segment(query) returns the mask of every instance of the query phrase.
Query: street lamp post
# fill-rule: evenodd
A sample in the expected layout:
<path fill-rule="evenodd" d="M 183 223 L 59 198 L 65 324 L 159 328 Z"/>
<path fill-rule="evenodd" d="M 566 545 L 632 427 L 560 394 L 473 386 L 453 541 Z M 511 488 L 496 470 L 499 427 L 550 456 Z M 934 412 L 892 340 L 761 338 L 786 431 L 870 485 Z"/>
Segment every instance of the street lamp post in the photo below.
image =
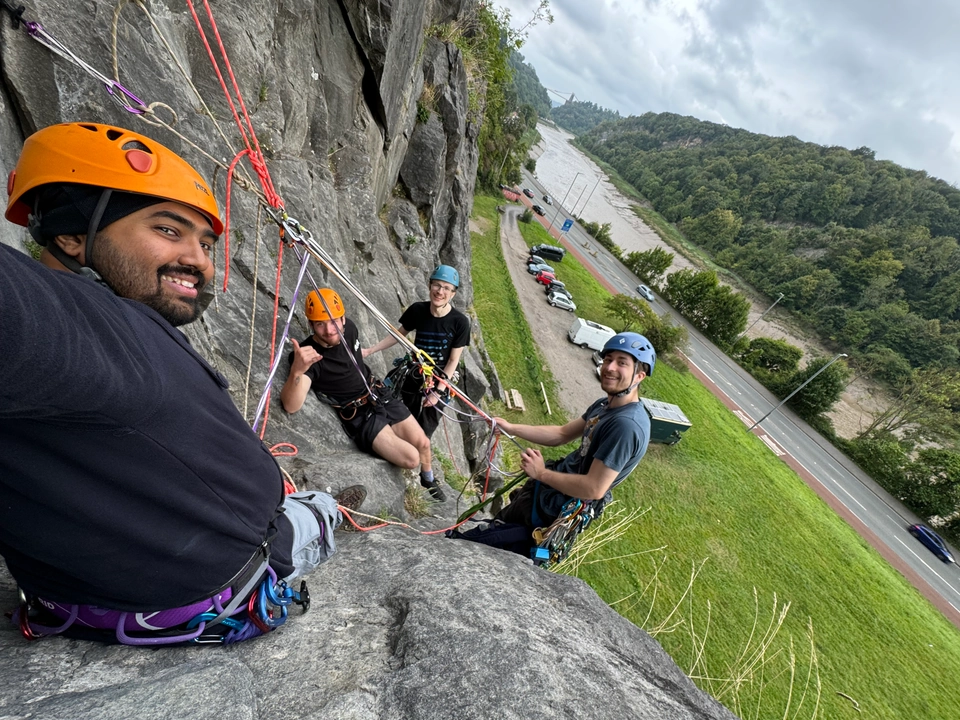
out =
<path fill-rule="evenodd" d="M 584 212 L 594 192 L 600 183 L 603 177 L 598 177 L 597 181 L 587 198 L 581 211 Z M 576 205 L 573 207 L 576 208 Z"/>
<path fill-rule="evenodd" d="M 579 203 L 580 200 L 586 190 L 586 186 L 585 186 L 578 197 L 570 213 L 571 216 L 575 217 L 575 213 L 572 211 L 576 209 L 576 208 Z"/>
<path fill-rule="evenodd" d="M 582 171 L 576 174 L 567 190 L 559 204 L 557 205 L 555 214 L 551 225 L 556 225 L 556 220 L 560 213 L 561 208 L 573 186 L 576 180 L 582 173 Z"/>
<path fill-rule="evenodd" d="M 751 431 L 766 419 L 774 412 L 778 409 L 807 385 L 839 359 L 848 357 L 848 354 L 840 353 L 809 378 L 782 401 L 759 420 L 754 423 L 747 431 Z"/>
<path fill-rule="evenodd" d="M 779 293 L 779 297 L 756 319 L 747 329 L 742 332 L 735 338 L 735 342 L 745 335 L 755 325 L 769 312 L 777 304 L 783 299 L 784 295 L 783 293 Z"/>

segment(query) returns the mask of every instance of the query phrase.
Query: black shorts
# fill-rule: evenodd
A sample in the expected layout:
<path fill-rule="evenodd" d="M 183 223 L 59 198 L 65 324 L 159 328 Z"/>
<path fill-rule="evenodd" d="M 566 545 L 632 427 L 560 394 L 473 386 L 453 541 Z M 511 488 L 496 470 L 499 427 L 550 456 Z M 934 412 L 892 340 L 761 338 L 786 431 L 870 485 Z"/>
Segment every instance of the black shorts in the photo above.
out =
<path fill-rule="evenodd" d="M 369 403 L 358 408 L 356 414 L 348 421 L 340 414 L 341 423 L 345 431 L 361 450 L 373 454 L 373 443 L 378 434 L 387 426 L 392 426 L 410 417 L 410 413 L 402 403 L 392 398 L 381 398 L 375 404 Z"/>
<path fill-rule="evenodd" d="M 424 399 L 423 386 L 420 376 L 411 376 L 406 381 L 401 389 L 401 397 L 405 406 L 421 427 L 428 438 L 432 437 L 439 425 L 442 417 L 437 405 L 428 407 L 423 407 L 422 403 Z"/>

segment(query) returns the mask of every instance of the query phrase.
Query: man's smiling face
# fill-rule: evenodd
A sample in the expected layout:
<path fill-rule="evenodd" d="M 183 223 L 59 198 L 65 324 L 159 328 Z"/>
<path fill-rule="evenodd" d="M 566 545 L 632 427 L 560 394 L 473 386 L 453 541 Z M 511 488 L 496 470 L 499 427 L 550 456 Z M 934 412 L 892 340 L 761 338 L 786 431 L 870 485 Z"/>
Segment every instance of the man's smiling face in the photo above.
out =
<path fill-rule="evenodd" d="M 110 224 L 98 233 L 93 252 L 93 264 L 117 295 L 140 302 L 152 308 L 175 327 L 194 321 L 200 313 L 199 296 L 204 286 L 214 278 L 214 268 L 211 256 L 217 237 L 205 216 L 197 211 L 175 202 L 162 202 L 140 210 Z"/>

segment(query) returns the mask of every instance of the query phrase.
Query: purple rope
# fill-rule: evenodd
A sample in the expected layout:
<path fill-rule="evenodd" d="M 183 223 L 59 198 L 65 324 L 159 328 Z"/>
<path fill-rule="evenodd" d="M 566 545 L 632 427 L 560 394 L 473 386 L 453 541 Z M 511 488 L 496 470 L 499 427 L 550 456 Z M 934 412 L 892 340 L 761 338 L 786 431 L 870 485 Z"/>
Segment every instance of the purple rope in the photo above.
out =
<path fill-rule="evenodd" d="M 140 646 L 149 646 L 171 644 L 190 641 L 200 636 L 204 630 L 207 623 L 201 622 L 195 632 L 177 636 L 147 637 L 134 637 L 128 636 L 124 630 L 124 626 L 128 613 L 121 613 L 116 629 L 116 637 L 122 644 Z"/>
<path fill-rule="evenodd" d="M 62 633 L 71 627 L 76 620 L 79 612 L 79 605 L 72 605 L 71 613 L 62 625 L 56 628 L 33 623 L 27 620 L 29 627 L 35 634 L 42 635 L 54 635 Z M 12 619 L 15 624 L 19 625 L 20 614 L 23 608 L 18 608 L 13 614 Z"/>
<path fill-rule="evenodd" d="M 291 299 L 290 308 L 278 347 L 284 348 L 289 336 L 289 330 L 297 305 L 298 295 L 306 272 L 309 255 L 303 254 L 297 281 Z M 268 396 L 281 361 L 285 355 L 282 351 L 277 351 L 274 363 L 269 374 L 255 414 L 255 420 L 252 426 L 252 431 L 257 432 L 266 404 Z"/>

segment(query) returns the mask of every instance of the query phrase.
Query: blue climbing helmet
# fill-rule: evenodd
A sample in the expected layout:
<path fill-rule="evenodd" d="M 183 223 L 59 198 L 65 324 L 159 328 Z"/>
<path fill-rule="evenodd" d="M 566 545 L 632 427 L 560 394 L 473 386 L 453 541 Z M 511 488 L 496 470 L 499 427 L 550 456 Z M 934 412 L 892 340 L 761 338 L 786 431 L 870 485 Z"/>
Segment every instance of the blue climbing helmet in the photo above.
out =
<path fill-rule="evenodd" d="M 439 265 L 433 272 L 429 279 L 431 281 L 437 280 L 448 283 L 454 286 L 455 290 L 459 288 L 460 280 L 459 272 L 454 268 L 448 265 Z"/>
<path fill-rule="evenodd" d="M 645 375 L 652 376 L 656 359 L 656 352 L 649 340 L 642 335 L 632 332 L 622 332 L 610 338 L 605 344 L 601 352 L 601 356 L 605 356 L 608 352 L 616 350 L 631 355 L 637 362 L 646 364 L 648 369 Z"/>

